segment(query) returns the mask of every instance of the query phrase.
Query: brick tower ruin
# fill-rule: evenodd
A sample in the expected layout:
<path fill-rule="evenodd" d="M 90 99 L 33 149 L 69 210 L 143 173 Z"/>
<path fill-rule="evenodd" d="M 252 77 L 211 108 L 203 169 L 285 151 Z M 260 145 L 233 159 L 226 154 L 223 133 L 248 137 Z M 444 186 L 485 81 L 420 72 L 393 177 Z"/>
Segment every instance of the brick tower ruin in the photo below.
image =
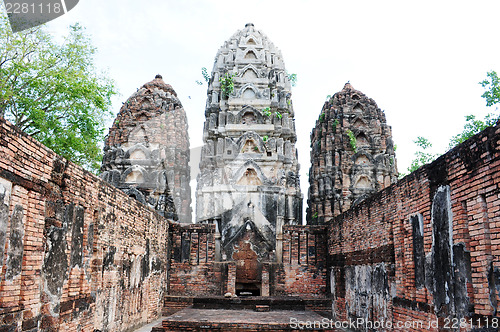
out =
<path fill-rule="evenodd" d="M 307 220 L 308 224 L 321 224 L 344 212 L 370 195 L 396 182 L 398 176 L 394 148 L 390 126 L 387 125 L 385 115 L 378 107 L 374 100 L 368 97 L 347 83 L 341 91 L 337 93 L 325 103 L 311 135 L 311 166 L 309 174 L 310 187 L 308 199 Z"/>
<path fill-rule="evenodd" d="M 101 169 L 101 178 L 117 187 L 141 202 L 155 208 L 161 215 L 184 223 L 191 222 L 191 196 L 189 184 L 190 172 L 188 165 L 189 159 L 189 144 L 187 118 L 181 103 L 172 87 L 164 82 L 158 74 L 153 81 L 145 84 L 124 103 L 111 128 L 105 142 L 103 162 Z"/>
<path fill-rule="evenodd" d="M 291 86 L 284 64 L 281 53 L 262 32 L 254 29 L 254 25 L 250 23 L 231 37 L 218 51 L 208 87 L 204 131 L 204 144 L 200 164 L 200 173 L 198 177 L 196 214 L 198 223 L 216 223 L 216 241 L 218 260 L 237 261 L 236 284 L 259 284 L 261 263 L 265 261 L 275 262 L 281 258 L 282 225 L 301 224 L 302 196 L 299 185 L 297 153 L 295 146 L 296 138 L 293 106 L 291 100 Z"/>

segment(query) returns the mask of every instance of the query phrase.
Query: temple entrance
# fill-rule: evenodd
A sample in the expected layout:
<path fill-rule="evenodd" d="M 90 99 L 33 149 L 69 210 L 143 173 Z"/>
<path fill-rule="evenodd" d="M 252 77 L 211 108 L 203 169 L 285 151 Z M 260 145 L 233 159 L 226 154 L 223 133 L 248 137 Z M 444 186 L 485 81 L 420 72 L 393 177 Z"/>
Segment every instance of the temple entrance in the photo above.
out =
<path fill-rule="evenodd" d="M 261 285 L 257 283 L 236 283 L 236 295 L 241 297 L 248 296 L 261 296 Z"/>
<path fill-rule="evenodd" d="M 262 269 L 262 265 L 258 258 L 258 254 L 254 251 L 252 243 L 256 237 L 254 231 L 249 226 L 246 230 L 244 235 L 234 247 L 233 255 L 233 259 L 236 263 L 236 295 L 241 296 L 261 296 Z"/>

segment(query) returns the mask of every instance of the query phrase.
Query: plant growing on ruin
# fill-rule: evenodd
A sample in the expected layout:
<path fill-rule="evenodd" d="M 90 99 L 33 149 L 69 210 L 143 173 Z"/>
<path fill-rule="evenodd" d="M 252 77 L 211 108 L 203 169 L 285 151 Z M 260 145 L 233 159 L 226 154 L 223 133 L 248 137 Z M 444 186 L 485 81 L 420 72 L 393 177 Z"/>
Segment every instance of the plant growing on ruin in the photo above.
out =
<path fill-rule="evenodd" d="M 459 134 L 452 137 L 449 144 L 449 149 L 450 149 L 461 143 L 490 126 L 494 126 L 499 119 L 499 114 L 489 113 L 491 114 L 487 114 L 484 120 L 476 119 L 475 115 L 466 115 L 466 122 L 463 131 Z"/>
<path fill-rule="evenodd" d="M 457 145 L 462 143 L 476 134 L 487 128 L 487 127 L 495 125 L 499 118 L 499 114 L 491 113 L 486 115 L 483 120 L 477 119 L 475 115 L 467 115 L 465 124 L 462 132 L 452 137 L 449 144 L 448 148 L 451 149 Z M 410 174 L 422 166 L 435 160 L 440 155 L 427 152 L 432 146 L 430 141 L 423 137 L 419 137 L 414 142 L 420 149 L 420 151 L 415 152 L 415 158 L 411 163 L 407 170 Z M 479 83 L 483 88 L 487 89 L 482 96 L 486 101 L 487 106 L 491 106 L 500 103 L 500 79 L 495 71 L 487 72 L 487 79 L 486 79 Z M 399 179 L 407 175 L 406 173 L 399 173 Z M 394 149 L 396 152 L 396 145 Z"/>
<path fill-rule="evenodd" d="M 319 117 L 319 122 L 322 123 L 325 119 L 325 113 L 321 113 Z"/>
<path fill-rule="evenodd" d="M 259 148 L 256 146 L 254 146 L 253 150 L 257 152 L 259 152 Z"/>
<path fill-rule="evenodd" d="M 336 129 L 339 123 L 338 119 L 335 119 L 332 124 L 333 132 L 336 132 Z"/>
<path fill-rule="evenodd" d="M 270 117 L 272 113 L 269 107 L 265 108 L 262 111 L 265 116 Z"/>
<path fill-rule="evenodd" d="M 237 74 L 232 74 L 226 73 L 224 76 L 219 79 L 221 86 L 222 95 L 227 99 L 234 90 L 234 83 L 233 79 L 236 75 Z"/>
<path fill-rule="evenodd" d="M 282 114 L 280 112 L 276 111 L 275 113 L 277 118 L 280 119 L 282 118 Z"/>
<path fill-rule="evenodd" d="M 318 212 L 315 212 L 312 217 L 313 219 L 317 219 L 318 217 Z"/>
<path fill-rule="evenodd" d="M 432 143 L 427 139 L 423 137 L 419 137 L 413 142 L 422 150 L 415 152 L 415 159 L 411 163 L 410 167 L 408 168 L 408 172 L 411 173 L 415 171 L 422 166 L 435 160 L 438 155 L 432 153 L 426 152 L 432 147 Z"/>
<path fill-rule="evenodd" d="M 356 154 L 357 152 L 357 141 L 355 136 L 353 132 L 349 129 L 348 128 L 346 132 L 349 138 L 349 143 L 352 149 Z"/>
<path fill-rule="evenodd" d="M 264 141 L 262 142 L 267 142 L 268 140 L 268 135 L 264 135 L 266 136 L 263 136 L 262 140 Z"/>
<path fill-rule="evenodd" d="M 488 113 L 483 120 L 477 119 L 475 115 L 467 115 L 465 124 L 462 132 L 452 137 L 448 148 L 450 149 L 461 143 L 490 126 L 494 126 L 500 117 L 498 114 L 492 113 Z M 487 90 L 481 95 L 486 101 L 486 105 L 491 106 L 500 103 L 500 79 L 495 71 L 491 71 L 487 73 L 487 78 L 478 84 Z"/>

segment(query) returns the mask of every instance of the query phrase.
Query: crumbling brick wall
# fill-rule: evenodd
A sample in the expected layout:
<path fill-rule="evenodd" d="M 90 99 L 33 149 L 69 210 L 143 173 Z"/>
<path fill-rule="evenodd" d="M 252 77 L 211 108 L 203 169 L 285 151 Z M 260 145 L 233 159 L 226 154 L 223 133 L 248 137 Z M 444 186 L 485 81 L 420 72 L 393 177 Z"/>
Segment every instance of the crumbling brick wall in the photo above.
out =
<path fill-rule="evenodd" d="M 180 296 L 223 295 L 226 289 L 225 283 L 227 272 L 227 268 L 225 262 L 215 262 L 215 224 L 194 224 L 188 225 L 172 224 L 171 235 L 171 250 L 169 284 L 169 295 Z"/>
<path fill-rule="evenodd" d="M 60 157 L 7 122 L 0 120 L 0 330 L 49 331 L 123 331 L 155 319 L 161 313 L 163 293 L 166 289 L 167 265 L 168 221 L 127 195 L 74 164 Z"/>
<path fill-rule="evenodd" d="M 340 320 L 362 318 L 372 321 L 391 321 L 395 331 L 434 331 L 452 326 L 454 322 L 462 322 L 466 331 L 480 326 L 494 328 L 492 321 L 498 323 L 498 295 L 500 288 L 500 153 L 499 149 L 500 125 L 486 130 L 448 152 L 432 163 L 423 167 L 332 220 L 329 224 L 329 252 L 330 280 L 335 318 Z M 395 324 L 411 324 L 401 328 Z"/>
<path fill-rule="evenodd" d="M 306 298 L 313 297 L 323 297 L 327 295 L 327 253 L 328 255 L 327 245 L 326 226 L 313 225 L 303 226 L 294 226 L 288 225 L 283 227 L 283 253 L 282 264 L 279 264 L 276 271 L 275 284 L 270 286 L 275 287 L 274 295 L 282 295 L 301 296 Z"/>

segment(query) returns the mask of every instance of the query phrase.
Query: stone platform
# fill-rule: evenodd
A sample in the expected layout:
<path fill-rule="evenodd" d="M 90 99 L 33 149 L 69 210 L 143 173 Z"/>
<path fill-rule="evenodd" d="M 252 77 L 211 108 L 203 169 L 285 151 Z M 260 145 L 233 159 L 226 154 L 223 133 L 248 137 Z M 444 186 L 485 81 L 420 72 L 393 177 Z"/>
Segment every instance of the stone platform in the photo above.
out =
<path fill-rule="evenodd" d="M 333 331 L 325 328 L 320 324 L 328 321 L 328 310 L 324 310 L 332 303 L 330 299 L 303 299 L 299 297 L 243 297 L 227 298 L 220 296 L 198 297 L 167 297 L 164 302 L 174 306 L 169 308 L 170 315 L 163 319 L 162 324 L 154 327 L 152 332 L 171 331 L 299 331 L 310 330 Z M 319 311 L 322 315 L 307 308 L 324 309 Z"/>
<path fill-rule="evenodd" d="M 164 319 L 161 325 L 153 328 L 151 332 L 178 331 L 245 331 L 249 332 L 256 331 L 302 331 L 306 330 L 327 331 L 336 331 L 334 330 L 321 328 L 321 323 L 329 320 L 312 311 L 289 310 L 278 310 L 266 312 L 258 312 L 253 310 L 245 309 L 234 310 L 228 309 L 196 309 L 191 307 L 182 310 Z M 303 324 L 301 329 L 299 323 Z M 313 326 L 316 322 L 316 328 Z"/>
<path fill-rule="evenodd" d="M 226 298 L 222 296 L 206 296 L 202 297 L 182 296 L 165 296 L 164 301 L 163 315 L 168 316 L 185 308 L 190 307 L 197 309 L 244 309 L 255 310 L 257 306 L 262 309 L 268 305 L 269 310 L 308 310 L 313 311 L 325 317 L 331 317 L 331 306 L 332 300 L 327 298 L 304 298 L 291 296 L 281 297 L 262 297 L 258 296 L 242 297 Z"/>

